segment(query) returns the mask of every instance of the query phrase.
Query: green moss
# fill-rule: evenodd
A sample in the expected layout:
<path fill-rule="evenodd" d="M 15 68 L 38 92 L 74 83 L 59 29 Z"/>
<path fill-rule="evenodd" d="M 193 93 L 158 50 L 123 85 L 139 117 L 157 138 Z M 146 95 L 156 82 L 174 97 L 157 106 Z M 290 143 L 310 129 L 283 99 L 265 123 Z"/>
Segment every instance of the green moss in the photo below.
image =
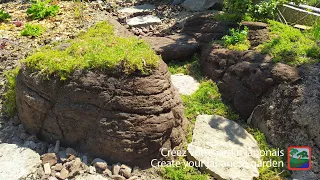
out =
<path fill-rule="evenodd" d="M 209 176 L 205 174 L 201 174 L 198 170 L 193 167 L 186 165 L 186 160 L 182 159 L 183 160 L 179 160 L 181 166 L 169 166 L 163 167 L 161 171 L 164 178 L 174 180 L 205 180 L 209 179 Z"/>
<path fill-rule="evenodd" d="M 173 74 L 184 74 L 189 75 L 193 77 L 198 80 L 199 80 L 203 79 L 203 75 L 201 71 L 200 72 L 199 56 L 196 54 L 190 59 L 186 61 L 180 62 L 182 61 L 170 61 L 168 64 L 168 68 L 170 73 Z"/>
<path fill-rule="evenodd" d="M 16 78 L 18 73 L 20 69 L 21 68 L 17 67 L 15 69 L 8 71 L 7 71 L 4 73 L 6 77 L 7 81 L 6 87 L 6 91 L 4 94 L 4 102 L 5 112 L 8 116 L 13 117 L 16 113 Z"/>
<path fill-rule="evenodd" d="M 186 117 L 194 121 L 197 116 L 203 114 L 214 114 L 223 116 L 229 119 L 235 120 L 239 120 L 239 116 L 233 112 L 231 108 L 223 103 L 222 99 L 217 86 L 213 81 L 209 80 L 203 80 L 200 84 L 199 89 L 193 94 L 189 96 L 182 96 L 182 99 L 184 103 Z"/>
<path fill-rule="evenodd" d="M 309 34 L 303 33 L 299 30 L 287 25 L 274 21 L 269 20 L 268 23 L 269 23 L 271 40 L 259 46 L 258 49 L 263 53 L 267 53 L 273 56 L 274 62 L 280 62 L 285 63 L 291 65 L 299 65 L 307 63 L 319 62 L 320 57 L 319 53 L 320 51 L 320 47 L 318 47 L 315 41 L 309 38 Z"/>
<path fill-rule="evenodd" d="M 159 63 L 160 58 L 155 53 L 146 43 L 133 37 L 129 38 L 117 37 L 113 34 L 113 26 L 106 22 L 102 22 L 91 28 L 87 32 L 82 34 L 77 38 L 71 41 L 71 45 L 66 49 L 62 51 L 51 48 L 44 48 L 24 60 L 25 64 L 32 69 L 39 72 L 43 75 L 48 78 L 52 75 L 59 76 L 63 80 L 67 79 L 69 75 L 77 69 L 82 69 L 86 70 L 88 69 L 103 70 L 109 73 L 124 73 L 129 74 L 137 72 L 144 74 L 150 73 Z"/>
<path fill-rule="evenodd" d="M 259 178 L 257 179 L 264 180 L 279 180 L 288 175 L 288 173 L 285 169 L 284 167 L 270 167 L 264 166 L 259 168 Z M 262 150 L 265 152 L 269 152 L 278 151 L 278 149 L 270 147 L 264 134 L 257 129 L 247 128 L 247 130 L 249 133 L 253 135 L 259 146 L 260 150 Z M 283 159 L 279 156 L 273 156 L 269 153 L 267 153 L 267 155 L 261 157 L 261 160 L 266 162 L 271 160 L 272 161 L 280 162 L 281 161 L 285 161 L 285 159 L 284 159 Z M 285 155 L 284 155 L 284 158 L 287 156 Z"/>

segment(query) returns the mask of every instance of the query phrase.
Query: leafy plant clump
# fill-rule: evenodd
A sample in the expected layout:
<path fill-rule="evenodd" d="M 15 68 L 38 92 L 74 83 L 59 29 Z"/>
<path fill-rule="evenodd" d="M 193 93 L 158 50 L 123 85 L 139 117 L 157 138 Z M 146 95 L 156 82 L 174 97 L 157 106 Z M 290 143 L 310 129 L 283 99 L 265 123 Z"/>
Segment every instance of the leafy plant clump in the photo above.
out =
<path fill-rule="evenodd" d="M 248 35 L 248 31 L 249 31 L 248 27 L 244 27 L 244 29 L 243 30 L 237 29 L 232 28 L 230 31 L 230 35 L 226 35 L 222 37 L 223 42 L 224 40 L 224 45 L 228 48 L 232 50 L 240 50 L 238 51 L 248 50 L 250 47 L 250 43 L 248 39 L 247 40 Z"/>
<path fill-rule="evenodd" d="M 27 15 L 34 19 L 43 19 L 47 17 L 54 16 L 55 16 L 58 14 L 59 10 L 60 9 L 58 5 L 50 5 L 51 0 L 44 0 L 46 1 L 40 0 L 33 0 L 30 8 L 27 9 Z"/>
<path fill-rule="evenodd" d="M 3 10 L 0 10 L 0 22 L 3 21 L 5 21 L 11 18 L 11 16 Z"/>
<path fill-rule="evenodd" d="M 6 87 L 6 91 L 4 94 L 4 102 L 5 112 L 8 116 L 12 117 L 15 115 L 16 111 L 16 78 L 20 69 L 18 66 L 17 68 L 7 71 L 4 73 L 6 77 L 7 81 Z"/>
<path fill-rule="evenodd" d="M 70 46 L 64 50 L 59 50 L 47 47 L 26 58 L 24 62 L 27 66 L 35 71 L 37 71 L 46 78 L 48 78 L 52 75 L 60 77 L 63 80 L 67 79 L 69 75 L 77 69 L 83 69 L 85 70 L 90 69 L 107 71 L 109 73 L 122 73 L 129 74 L 139 72 L 137 73 L 147 74 L 151 72 L 159 63 L 160 58 L 155 53 L 150 46 L 148 46 L 145 42 L 134 37 L 128 38 L 116 37 L 113 32 L 113 26 L 106 22 L 101 22 L 88 30 L 88 32 L 82 34 L 77 38 L 70 41 Z"/>
<path fill-rule="evenodd" d="M 281 6 L 283 4 L 289 2 L 293 2 L 297 4 L 307 2 L 304 0 L 262 0 L 257 3 L 253 0 L 224 0 L 224 11 L 228 14 L 234 14 L 232 15 L 239 18 L 232 18 L 239 20 L 239 19 L 243 20 L 258 21 L 266 21 L 269 19 L 276 19 L 277 17 L 277 8 Z M 239 22 L 241 21 L 236 21 Z"/>
<path fill-rule="evenodd" d="M 37 24 L 31 24 L 27 23 L 24 30 L 21 31 L 21 35 L 24 36 L 38 37 L 42 35 L 42 33 L 46 30 L 43 27 Z"/>
<path fill-rule="evenodd" d="M 299 30 L 287 25 L 274 21 L 270 20 L 269 22 L 271 40 L 259 46 L 258 49 L 260 49 L 262 53 L 267 53 L 272 55 L 274 62 L 282 62 L 293 66 L 302 64 L 307 63 L 319 62 L 320 58 L 320 48 L 317 44 L 314 39 L 312 39 L 308 33 L 303 33 Z"/>

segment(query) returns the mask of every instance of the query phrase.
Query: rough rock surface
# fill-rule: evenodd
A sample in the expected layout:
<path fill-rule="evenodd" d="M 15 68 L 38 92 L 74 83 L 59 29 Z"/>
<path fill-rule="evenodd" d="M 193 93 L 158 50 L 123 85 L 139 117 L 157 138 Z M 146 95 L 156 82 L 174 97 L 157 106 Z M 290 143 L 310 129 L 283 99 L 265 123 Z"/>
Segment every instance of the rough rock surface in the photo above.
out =
<path fill-rule="evenodd" d="M 26 178 L 26 176 L 34 171 L 36 171 L 36 169 L 41 163 L 40 156 L 34 151 L 30 149 L 22 147 L 20 147 L 14 144 L 10 144 L 2 143 L 4 144 L 0 144 L 0 162 L 1 166 L 0 173 L 0 179 L 15 179 Z"/>
<path fill-rule="evenodd" d="M 183 95 L 190 95 L 197 91 L 200 85 L 198 81 L 197 81 L 192 77 L 188 75 L 180 74 L 173 74 L 175 75 L 171 75 L 171 79 L 174 87 L 175 86 L 177 88 L 179 93 Z"/>
<path fill-rule="evenodd" d="M 143 37 L 144 40 L 155 50 L 157 54 L 161 55 L 162 59 L 166 62 L 173 60 L 184 61 L 185 61 L 191 58 L 197 51 L 199 46 L 195 39 L 189 36 L 180 34 L 182 35 L 173 35 L 165 37 Z"/>
<path fill-rule="evenodd" d="M 97 72 L 84 72 L 76 71 L 68 81 L 60 81 L 59 78 L 52 78 L 49 80 L 43 80 L 38 76 L 30 72 L 25 66 L 20 72 L 17 78 L 17 106 L 19 116 L 27 131 L 32 134 L 36 134 L 47 141 L 53 141 L 60 140 L 62 144 L 80 148 L 80 151 L 85 151 L 93 155 L 114 161 L 137 165 L 150 164 L 150 159 L 158 156 L 160 147 L 173 148 L 180 145 L 184 140 L 185 120 L 182 103 L 178 93 L 171 83 L 170 76 L 166 65 L 162 60 L 157 68 L 150 76 L 114 76 Z"/>
<path fill-rule="evenodd" d="M 253 48 L 267 41 L 269 36 L 268 37 L 270 30 L 269 32 L 268 26 L 266 23 L 258 22 L 254 22 L 244 21 L 246 22 L 241 22 L 242 26 L 245 26 L 249 28 L 248 39 L 249 40 L 251 44 L 251 48 Z"/>
<path fill-rule="evenodd" d="M 248 132 L 235 122 L 216 115 L 199 115 L 196 120 L 192 141 L 187 147 L 188 160 L 195 162 L 201 162 L 202 165 L 200 169 L 202 169 L 217 179 L 230 179 L 245 180 L 252 179 L 259 176 L 258 168 L 253 164 L 259 164 L 260 160 L 259 148 L 257 143 L 253 137 Z M 242 163 L 249 164 L 254 166 L 243 165 Z M 249 155 L 250 152 L 253 155 Z"/>
<path fill-rule="evenodd" d="M 210 78 L 216 81 L 220 91 L 225 99 L 231 102 L 234 107 L 243 118 L 248 118 L 253 110 L 260 102 L 263 95 L 269 92 L 272 87 L 285 82 L 292 82 L 298 80 L 300 77 L 296 69 L 290 66 L 280 63 L 272 63 L 270 56 L 258 53 L 251 50 L 247 51 L 233 51 L 220 46 L 213 44 L 201 53 L 201 66 L 205 74 Z"/>
<path fill-rule="evenodd" d="M 294 171 L 292 177 L 298 179 L 319 179 L 320 175 L 320 115 L 319 117 L 320 111 L 320 64 L 314 66 L 308 65 L 299 68 L 301 78 L 298 82 L 287 84 L 282 84 L 275 87 L 271 93 L 263 99 L 261 105 L 257 106 L 248 120 L 248 122 L 259 128 L 266 136 L 272 144 L 285 148 L 291 145 L 299 145 L 310 146 L 312 150 L 312 167 L 311 171 Z"/>
<path fill-rule="evenodd" d="M 214 19 L 214 15 L 197 15 L 187 20 L 185 24 L 184 25 L 183 32 L 196 38 L 198 42 L 202 44 L 206 44 L 211 42 L 214 40 L 219 40 L 225 35 L 229 32 L 229 29 L 238 27 L 239 26 L 235 23 L 216 21 Z"/>
<path fill-rule="evenodd" d="M 181 5 L 188 10 L 193 11 L 203 11 L 207 10 L 213 6 L 214 5 L 218 3 L 219 4 L 223 4 L 223 0 L 185 0 Z"/>

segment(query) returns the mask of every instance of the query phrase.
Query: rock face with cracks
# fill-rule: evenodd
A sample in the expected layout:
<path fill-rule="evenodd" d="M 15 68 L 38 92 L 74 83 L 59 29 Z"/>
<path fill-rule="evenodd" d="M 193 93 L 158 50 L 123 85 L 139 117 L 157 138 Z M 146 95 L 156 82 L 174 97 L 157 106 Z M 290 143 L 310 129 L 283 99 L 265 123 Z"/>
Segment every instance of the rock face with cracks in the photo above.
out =
<path fill-rule="evenodd" d="M 75 71 L 69 79 L 65 81 L 53 77 L 49 80 L 44 80 L 30 71 L 27 67 L 22 67 L 17 77 L 16 98 L 17 107 L 19 116 L 27 131 L 51 142 L 58 140 L 63 144 L 75 147 L 92 155 L 105 158 L 111 161 L 123 162 L 128 164 L 144 166 L 150 164 L 150 159 L 159 157 L 159 148 L 166 148 L 171 149 L 180 145 L 184 142 L 186 122 L 182 102 L 177 91 L 172 85 L 166 64 L 161 60 L 159 67 L 150 75 L 121 75 L 117 76 L 99 72 L 87 71 Z"/>

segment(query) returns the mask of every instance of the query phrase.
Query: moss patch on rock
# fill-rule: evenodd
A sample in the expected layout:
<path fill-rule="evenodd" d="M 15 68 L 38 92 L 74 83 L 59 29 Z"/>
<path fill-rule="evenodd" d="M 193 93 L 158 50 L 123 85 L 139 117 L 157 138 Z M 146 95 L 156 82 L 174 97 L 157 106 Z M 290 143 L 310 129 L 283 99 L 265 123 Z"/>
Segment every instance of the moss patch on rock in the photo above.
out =
<path fill-rule="evenodd" d="M 26 58 L 23 62 L 31 69 L 38 72 L 48 78 L 52 75 L 58 76 L 63 80 L 67 79 L 70 74 L 76 70 L 103 70 L 109 73 L 122 73 L 129 74 L 137 72 L 144 74 L 149 74 L 154 68 L 158 66 L 160 58 L 155 53 L 145 42 L 134 37 L 127 38 L 114 36 L 114 27 L 106 22 L 101 22 L 88 30 L 88 32 L 81 34 L 75 39 L 71 41 L 69 46 L 65 49 L 61 50 L 50 47 L 46 47 Z"/>
<path fill-rule="evenodd" d="M 282 23 L 270 20 L 268 21 L 270 29 L 271 40 L 265 43 L 258 46 L 258 50 L 261 50 L 262 53 L 269 54 L 273 56 L 273 62 L 280 62 L 295 66 L 308 63 L 314 63 L 319 62 L 320 58 L 320 48 L 312 37 L 308 32 L 303 32 L 288 25 L 282 24 Z"/>

